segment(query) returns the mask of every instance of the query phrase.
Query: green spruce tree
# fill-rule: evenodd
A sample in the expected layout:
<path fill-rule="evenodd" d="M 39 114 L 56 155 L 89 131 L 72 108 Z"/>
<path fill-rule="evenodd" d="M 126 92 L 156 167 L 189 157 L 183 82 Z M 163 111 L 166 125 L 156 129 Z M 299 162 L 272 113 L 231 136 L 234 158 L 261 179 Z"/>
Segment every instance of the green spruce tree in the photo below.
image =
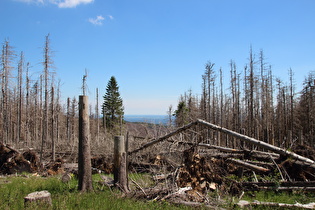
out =
<path fill-rule="evenodd" d="M 106 88 L 106 92 L 104 96 L 103 95 L 104 101 L 102 107 L 103 118 L 104 126 L 110 130 L 118 131 L 117 130 L 120 126 L 121 128 L 121 124 L 123 121 L 124 109 L 123 105 L 123 101 L 120 95 L 119 91 L 119 87 L 116 80 L 114 76 L 112 76 L 109 81 Z"/>

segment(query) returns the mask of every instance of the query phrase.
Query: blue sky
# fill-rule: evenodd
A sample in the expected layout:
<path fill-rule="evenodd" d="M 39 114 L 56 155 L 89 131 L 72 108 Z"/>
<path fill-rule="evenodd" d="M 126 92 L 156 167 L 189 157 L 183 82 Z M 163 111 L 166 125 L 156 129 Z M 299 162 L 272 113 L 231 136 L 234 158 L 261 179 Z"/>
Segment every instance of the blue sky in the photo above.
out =
<path fill-rule="evenodd" d="M 165 114 L 171 104 L 176 108 L 179 96 L 191 88 L 194 93 L 200 93 L 204 66 L 207 61 L 213 61 L 217 69 L 222 66 L 226 89 L 229 84 L 229 63 L 232 58 L 241 72 L 247 61 L 251 44 L 255 54 L 263 49 L 268 63 L 272 66 L 274 75 L 286 81 L 288 77 L 288 69 L 292 68 L 295 74 L 295 81 L 298 87 L 310 71 L 315 70 L 315 0 L 174 0 L 0 0 L 0 39 L 1 43 L 8 39 L 16 52 L 24 51 L 26 60 L 31 63 L 34 76 L 42 70 L 42 50 L 46 34 L 50 34 L 55 69 L 61 81 L 63 98 L 81 95 L 81 79 L 86 68 L 89 74 L 87 81 L 90 101 L 95 100 L 95 88 L 99 88 L 101 97 L 105 92 L 106 84 L 111 76 L 116 76 L 125 107 L 125 114 Z"/>

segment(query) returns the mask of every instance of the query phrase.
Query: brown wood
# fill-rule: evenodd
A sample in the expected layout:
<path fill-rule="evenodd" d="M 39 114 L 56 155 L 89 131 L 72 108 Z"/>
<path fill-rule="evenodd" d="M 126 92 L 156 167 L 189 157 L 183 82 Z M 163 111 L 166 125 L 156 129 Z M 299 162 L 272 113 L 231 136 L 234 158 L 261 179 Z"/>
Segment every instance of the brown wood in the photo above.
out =
<path fill-rule="evenodd" d="M 126 143 L 124 137 L 125 136 L 115 136 L 114 139 L 114 182 L 115 186 L 119 188 L 123 191 L 125 192 L 129 192 L 128 181 L 127 164 L 127 160 Z"/>
<path fill-rule="evenodd" d="M 200 143 L 200 144 L 197 145 L 199 146 L 206 147 L 212 149 L 216 149 L 223 152 L 234 153 L 243 153 L 243 151 L 241 150 L 230 148 L 219 146 L 218 146 L 207 144 Z"/>
<path fill-rule="evenodd" d="M 90 148 L 90 143 L 89 120 L 89 113 L 88 106 L 89 108 L 88 100 L 88 96 L 79 95 L 79 146 L 78 169 L 78 175 L 79 181 L 78 188 L 81 192 L 93 190 L 92 181 L 91 159 Z"/>
<path fill-rule="evenodd" d="M 239 160 L 231 158 L 228 158 L 227 161 L 228 161 L 241 166 L 245 168 L 247 168 L 255 171 L 264 172 L 269 172 L 270 170 L 266 168 L 259 166 L 249 163 L 248 163 L 244 161 Z"/>

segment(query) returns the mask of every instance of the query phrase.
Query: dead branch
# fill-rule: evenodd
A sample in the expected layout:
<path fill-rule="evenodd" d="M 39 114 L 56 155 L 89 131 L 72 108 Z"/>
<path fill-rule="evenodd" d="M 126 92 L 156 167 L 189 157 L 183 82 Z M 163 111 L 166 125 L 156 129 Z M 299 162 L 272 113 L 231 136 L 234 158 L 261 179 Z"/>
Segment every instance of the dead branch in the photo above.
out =
<path fill-rule="evenodd" d="M 262 167 L 249 163 L 248 163 L 244 161 L 239 160 L 231 158 L 228 158 L 227 161 L 229 161 L 233 163 L 249 169 L 252 170 L 260 172 L 269 172 L 270 170 L 266 168 Z"/>
<path fill-rule="evenodd" d="M 200 143 L 200 144 L 197 145 L 199 146 L 206 147 L 212 149 L 216 149 L 223 152 L 232 153 L 244 153 L 242 152 L 244 151 L 235 149 L 219 146 L 218 146 L 207 144 Z"/>
<path fill-rule="evenodd" d="M 240 200 L 237 204 L 241 208 L 249 206 L 262 206 L 277 207 L 294 208 L 314 209 L 315 209 L 315 203 L 303 204 L 298 203 L 294 204 L 277 203 L 271 202 L 263 202 L 257 201 L 249 202 L 244 200 Z"/>

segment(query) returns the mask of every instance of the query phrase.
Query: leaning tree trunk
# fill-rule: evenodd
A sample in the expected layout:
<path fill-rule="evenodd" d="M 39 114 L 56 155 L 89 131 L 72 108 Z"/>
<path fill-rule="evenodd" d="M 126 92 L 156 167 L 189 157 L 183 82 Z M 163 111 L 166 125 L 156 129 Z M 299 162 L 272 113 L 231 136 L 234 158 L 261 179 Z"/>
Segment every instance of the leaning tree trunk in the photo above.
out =
<path fill-rule="evenodd" d="M 203 125 L 207 126 L 207 127 L 217 131 L 222 132 L 235 137 L 243 141 L 257 146 L 274 152 L 278 154 L 288 156 L 294 159 L 301 161 L 305 165 L 315 168 L 315 161 L 312 160 L 308 158 L 306 158 L 297 154 L 281 148 L 279 147 L 274 146 L 265 142 L 257 140 L 253 138 L 238 133 L 222 127 L 215 125 L 200 119 L 199 118 L 196 122 Z"/>

